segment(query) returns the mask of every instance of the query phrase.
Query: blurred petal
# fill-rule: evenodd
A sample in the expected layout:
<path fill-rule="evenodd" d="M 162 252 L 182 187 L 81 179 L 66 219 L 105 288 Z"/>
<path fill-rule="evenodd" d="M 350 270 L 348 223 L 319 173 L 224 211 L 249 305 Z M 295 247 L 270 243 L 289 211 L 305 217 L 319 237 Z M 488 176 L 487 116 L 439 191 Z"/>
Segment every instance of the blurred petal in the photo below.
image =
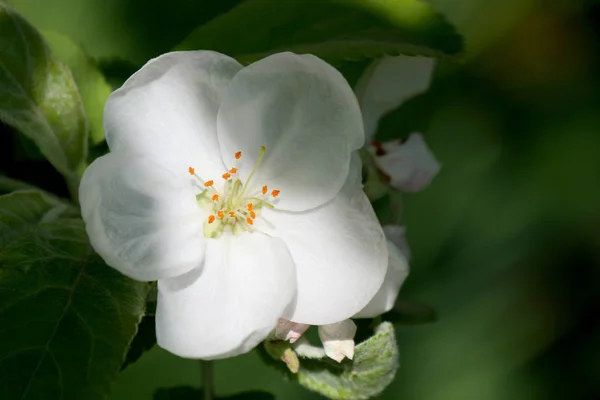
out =
<path fill-rule="evenodd" d="M 298 213 L 264 209 L 262 219 L 271 225 L 264 224 L 262 228 L 267 234 L 284 239 L 291 253 L 296 267 L 298 287 L 298 295 L 295 310 L 289 319 L 296 322 L 317 325 L 335 323 L 350 317 L 362 309 L 379 290 L 387 269 L 387 252 L 386 241 L 380 224 L 368 199 L 361 188 L 361 160 L 354 154 L 351 172 L 343 189 L 334 199 L 322 206 L 312 210 Z"/>
<path fill-rule="evenodd" d="M 348 173 L 351 151 L 362 147 L 364 140 L 361 115 L 355 96 L 347 82 L 338 71 L 323 61 L 311 55 L 298 55 L 290 53 L 280 53 L 265 58 L 246 67 L 233 78 L 225 95 L 218 117 L 218 134 L 223 160 L 233 160 L 233 155 L 239 150 L 244 154 L 240 160 L 240 175 L 244 180 L 252 171 L 261 146 L 267 146 L 265 156 L 253 179 L 256 187 L 266 185 L 282 191 L 276 207 L 284 210 L 301 211 L 320 206 L 333 198 L 341 189 Z"/>
<path fill-rule="evenodd" d="M 181 357 L 209 359 L 230 357 L 248 352 L 264 339 L 275 327 L 279 318 L 285 315 L 295 299 L 295 274 L 293 262 L 283 241 L 258 233 L 246 233 L 239 235 L 207 240 L 206 258 L 203 266 L 180 277 L 160 280 L 158 284 L 159 294 L 156 316 L 157 341 L 160 346 Z"/>
<path fill-rule="evenodd" d="M 437 160 L 425 142 L 423 136 L 419 133 L 412 133 L 404 144 L 399 141 L 386 142 L 382 144 L 386 154 L 381 156 L 376 157 L 375 161 L 380 170 L 390 178 L 390 185 L 394 188 L 406 192 L 415 192 L 424 189 L 432 180 L 441 168 L 441 164 Z"/>
<path fill-rule="evenodd" d="M 179 275 L 199 266 L 202 262 L 205 248 L 203 232 L 203 223 L 206 214 L 198 207 L 189 178 L 181 179 L 148 158 L 141 158 L 125 153 L 110 153 L 95 160 L 84 173 L 79 190 L 82 215 L 91 244 L 108 265 L 137 280 L 150 281 Z"/>
<path fill-rule="evenodd" d="M 396 108 L 404 102 L 428 89 L 433 71 L 435 60 L 431 58 L 406 56 L 387 56 L 373 62 L 371 66 L 367 69 L 357 84 L 355 91 L 361 105 L 367 141 L 374 137 L 380 118 L 388 112 Z"/>
<path fill-rule="evenodd" d="M 238 62 L 227 56 L 212 51 L 168 52 L 150 61 L 124 83 L 122 87 L 114 92 L 107 101 L 104 113 L 104 127 L 106 134 L 106 139 L 111 151 L 129 151 L 152 156 L 156 162 L 172 170 L 173 173 L 185 175 L 189 166 L 193 166 L 205 181 L 211 176 L 222 173 L 223 166 L 218 148 L 216 124 L 217 113 L 223 94 L 232 78 L 242 67 Z"/>
<path fill-rule="evenodd" d="M 405 233 L 406 229 L 405 226 L 394 225 L 392 224 L 383 225 L 383 229 L 387 240 L 391 242 L 397 247 L 407 260 L 410 260 L 411 256 L 410 248 L 406 239 Z"/>
<path fill-rule="evenodd" d="M 323 345 L 326 355 L 338 362 L 341 362 L 344 358 L 353 359 L 354 355 L 354 346 L 355 348 L 354 338 L 357 328 L 353 321 L 349 319 L 333 324 L 323 325 L 318 327 L 319 336 Z"/>
<path fill-rule="evenodd" d="M 354 316 L 356 318 L 371 318 L 382 314 L 392 309 L 396 301 L 399 291 L 409 272 L 408 260 L 396 246 L 388 240 L 389 262 L 387 272 L 383 283 L 378 292 L 365 308 Z"/>

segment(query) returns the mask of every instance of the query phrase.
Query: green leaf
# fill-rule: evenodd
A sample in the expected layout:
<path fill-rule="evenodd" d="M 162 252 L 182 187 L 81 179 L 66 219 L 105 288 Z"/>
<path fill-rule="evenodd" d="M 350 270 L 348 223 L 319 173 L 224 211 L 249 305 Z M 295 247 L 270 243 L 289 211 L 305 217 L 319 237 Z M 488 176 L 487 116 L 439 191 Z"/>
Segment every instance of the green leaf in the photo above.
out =
<path fill-rule="evenodd" d="M 76 196 L 77 182 L 77 172 L 86 158 L 88 126 L 80 96 L 70 71 L 66 66 L 55 58 L 38 32 L 30 24 L 4 4 L 0 3 L 0 120 L 12 126 L 35 143 L 56 169 L 66 177 L 72 192 Z"/>
<path fill-rule="evenodd" d="M 100 399 L 104 397 L 120 368 L 143 311 L 147 285 L 133 281 L 107 266 L 92 250 L 88 243 L 82 220 L 73 219 L 58 219 L 52 214 L 53 204 L 45 202 L 39 193 L 20 193 L 0 196 L 0 399 L 56 399 L 71 400 Z"/>
<path fill-rule="evenodd" d="M 137 332 L 131 343 L 123 364 L 121 370 L 136 362 L 144 353 L 154 347 L 156 340 L 155 317 L 151 316 L 145 315 L 138 326 Z"/>
<path fill-rule="evenodd" d="M 356 346 L 354 360 L 350 362 L 344 362 L 338 364 L 331 360 L 301 359 L 299 372 L 291 377 L 307 388 L 320 393 L 332 399 L 342 399 L 346 400 L 361 399 L 368 399 L 381 393 L 393 379 L 399 365 L 398 352 L 393 325 L 385 322 L 377 327 L 374 335 L 370 338 Z"/>
<path fill-rule="evenodd" d="M 85 52 L 68 37 L 52 30 L 43 32 L 45 38 L 51 47 L 56 57 L 66 64 L 70 69 L 79 90 L 90 126 L 90 140 L 92 145 L 98 144 L 104 140 L 103 123 L 103 112 L 105 103 L 112 90 L 98 66 Z"/>
<path fill-rule="evenodd" d="M 330 0 L 315 2 L 292 0 L 271 1 L 267 0 L 249 0 L 242 3 L 230 11 L 195 29 L 176 49 L 181 50 L 197 49 L 214 50 L 237 58 L 240 62 L 248 63 L 277 52 L 288 51 L 313 54 L 335 65 L 339 65 L 344 61 L 378 57 L 385 55 L 422 55 L 435 57 L 454 56 L 462 51 L 462 39 L 447 22 L 428 5 L 418 0 L 364 0 L 360 1 Z"/>
<path fill-rule="evenodd" d="M 17 237 L 24 232 L 29 232 L 36 229 L 39 223 L 54 221 L 60 218 L 69 217 L 73 217 L 75 212 L 78 214 L 78 210 L 55 197 L 39 190 L 31 189 L 20 190 L 4 195 L 0 196 L 0 263 L 7 255 L 5 251 L 7 246 L 15 241 L 15 237 Z"/>
<path fill-rule="evenodd" d="M 183 387 L 169 388 L 161 388 L 156 391 L 153 397 L 154 400 L 201 400 L 205 397 L 201 388 L 195 388 L 188 386 L 181 386 Z M 220 396 L 213 397 L 217 400 L 274 400 L 275 396 L 267 392 L 261 391 L 250 391 L 224 397 Z"/>

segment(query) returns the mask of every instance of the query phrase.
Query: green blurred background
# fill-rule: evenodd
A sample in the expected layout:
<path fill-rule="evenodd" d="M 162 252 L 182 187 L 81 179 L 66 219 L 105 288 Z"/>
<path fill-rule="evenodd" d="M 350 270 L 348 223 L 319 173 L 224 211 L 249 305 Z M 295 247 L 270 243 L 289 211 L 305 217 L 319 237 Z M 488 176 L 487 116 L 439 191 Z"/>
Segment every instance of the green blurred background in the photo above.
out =
<path fill-rule="evenodd" d="M 441 64 L 430 91 L 383 118 L 378 139 L 404 136 L 420 129 L 444 167 L 427 190 L 404 198 L 403 213 L 413 257 L 410 276 L 400 295 L 401 300 L 429 304 L 438 311 L 437 323 L 396 326 L 402 365 L 394 382 L 380 398 L 385 399 L 426 400 L 491 399 L 600 399 L 600 168 L 600 2 L 572 0 L 539 1 L 529 0 L 430 0 L 465 35 L 467 51 L 464 64 Z M 232 7 L 237 1 L 79 0 L 14 0 L 9 2 L 39 29 L 64 35 L 83 47 L 105 73 L 110 84 L 117 85 L 148 58 L 167 51 L 184 38 L 195 26 Z M 182 385 L 201 385 L 199 362 L 180 359 L 154 346 L 134 365 L 127 367 L 116 382 L 110 400 L 151 399 L 155 388 Z M 319 398 L 296 385 L 282 380 L 278 372 L 262 364 L 256 353 L 215 363 L 217 394 L 227 394 L 249 389 L 267 389 L 280 399 Z M 22 175 L 19 165 L 27 153 L 27 144 L 16 145 L 22 152 L 3 156 L 0 169 L 11 176 L 27 179 L 57 191 L 51 180 Z M 106 91 L 106 83 L 88 90 Z"/>

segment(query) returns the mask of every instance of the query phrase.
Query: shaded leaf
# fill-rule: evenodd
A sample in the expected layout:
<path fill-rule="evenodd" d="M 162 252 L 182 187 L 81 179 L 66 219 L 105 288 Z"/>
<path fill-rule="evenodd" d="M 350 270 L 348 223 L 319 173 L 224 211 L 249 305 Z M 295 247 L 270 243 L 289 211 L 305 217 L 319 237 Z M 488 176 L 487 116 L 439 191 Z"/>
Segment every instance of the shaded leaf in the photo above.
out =
<path fill-rule="evenodd" d="M 30 24 L 4 4 L 0 3 L 0 120 L 12 126 L 35 143 L 55 168 L 67 178 L 72 191 L 76 191 L 77 172 L 86 158 L 88 126 L 80 96 L 69 69 L 52 55 L 48 47 L 38 32 Z"/>
<path fill-rule="evenodd" d="M 197 28 L 175 49 L 179 50 L 200 49 L 218 51 L 236 58 L 242 63 L 249 63 L 274 53 L 285 51 L 313 54 L 335 65 L 351 60 L 379 57 L 385 55 L 422 55 L 434 57 L 454 56 L 462 51 L 462 39 L 446 21 L 426 4 L 418 0 L 369 0 L 357 1 L 325 0 L 321 2 L 313 2 L 290 0 L 271 1 L 267 0 L 249 0 L 242 3 L 230 11 Z"/>
<path fill-rule="evenodd" d="M 318 360 L 314 359 L 301 359 L 299 372 L 291 377 L 307 388 L 320 393 L 332 399 L 342 399 L 346 400 L 359 399 L 368 399 L 382 392 L 393 379 L 399 365 L 398 352 L 394 331 L 392 324 L 385 322 L 377 327 L 374 335 L 370 338 L 356 346 L 354 361 L 345 361 L 339 364 L 329 359 Z"/>
<path fill-rule="evenodd" d="M 154 347 L 156 340 L 155 317 L 153 316 L 145 315 L 138 326 L 137 332 L 131 343 L 123 364 L 121 370 L 136 362 L 144 353 Z"/>
<path fill-rule="evenodd" d="M 52 214 L 55 206 L 36 193 L 18 192 L 0 197 L 0 399 L 100 399 L 104 397 L 121 366 L 127 350 L 143 312 L 147 286 L 125 277 L 106 265 L 89 247 L 82 220 L 73 219 L 58 219 Z"/>

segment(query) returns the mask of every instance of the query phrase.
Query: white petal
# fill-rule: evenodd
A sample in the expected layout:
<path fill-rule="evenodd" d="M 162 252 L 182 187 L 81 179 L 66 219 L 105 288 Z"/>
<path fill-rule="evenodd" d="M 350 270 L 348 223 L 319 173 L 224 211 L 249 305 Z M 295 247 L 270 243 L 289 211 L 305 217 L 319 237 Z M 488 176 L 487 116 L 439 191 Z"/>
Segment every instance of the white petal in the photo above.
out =
<path fill-rule="evenodd" d="M 354 355 L 354 346 L 355 348 L 354 338 L 357 328 L 353 321 L 349 319 L 337 323 L 319 326 L 318 328 L 319 336 L 323 344 L 324 349 L 327 356 L 339 362 L 341 362 L 344 358 L 353 359 Z"/>
<path fill-rule="evenodd" d="M 180 277 L 158 281 L 159 294 L 156 317 L 157 341 L 160 346 L 173 353 L 183 357 L 208 359 L 229 357 L 248 352 L 264 339 L 275 327 L 279 318 L 285 315 L 295 298 L 295 273 L 293 263 L 286 246 L 281 240 L 258 233 L 245 233 L 238 236 L 224 236 L 218 239 L 208 239 L 204 266 Z"/>
<path fill-rule="evenodd" d="M 392 224 L 388 224 L 383 226 L 384 233 L 388 241 L 392 242 L 400 251 L 408 261 L 411 257 L 411 253 L 410 248 L 406 239 L 405 233 L 406 229 L 405 226 L 401 226 Z"/>
<path fill-rule="evenodd" d="M 437 160 L 425 142 L 423 136 L 419 133 L 412 133 L 404 144 L 399 141 L 387 142 L 382 144 L 386 154 L 381 156 L 376 157 L 375 161 L 380 170 L 386 174 L 390 179 L 390 185 L 396 189 L 407 192 L 415 192 L 424 189 L 431 181 L 441 168 L 441 164 Z"/>
<path fill-rule="evenodd" d="M 206 216 L 198 206 L 188 178 L 180 179 L 148 158 L 141 158 L 125 153 L 110 153 L 95 160 L 84 173 L 79 190 L 82 215 L 91 244 L 106 263 L 134 279 L 148 281 L 180 275 L 200 265 L 204 256 L 203 222 Z"/>
<path fill-rule="evenodd" d="M 387 269 L 387 250 L 385 237 L 371 205 L 361 188 L 361 160 L 354 154 L 352 169 L 347 181 L 339 195 L 325 205 L 309 211 L 296 213 L 274 210 L 264 210 L 261 218 L 270 223 L 270 228 L 266 223 L 261 226 L 267 233 L 283 239 L 288 246 L 296 265 L 298 285 L 298 296 L 295 311 L 290 319 L 295 322 L 317 325 L 335 323 L 350 317 L 362 309 L 376 293 L 381 285 Z"/>
<path fill-rule="evenodd" d="M 124 83 L 122 87 L 113 93 L 107 101 L 104 113 L 104 126 L 107 142 L 111 150 L 125 150 L 151 156 L 159 163 L 170 169 L 175 173 L 185 175 L 189 166 L 193 166 L 205 181 L 224 173 L 217 142 L 216 119 L 222 96 L 231 79 L 242 67 L 238 62 L 227 56 L 211 51 L 169 52 L 150 61 Z"/>
<path fill-rule="evenodd" d="M 288 341 L 291 343 L 295 343 L 310 326 L 311 325 L 296 323 L 282 318 L 278 320 L 275 330 L 275 337 L 281 340 Z"/>
<path fill-rule="evenodd" d="M 387 272 L 383 283 L 378 292 L 365 308 L 354 316 L 356 318 L 371 318 L 382 314 L 392 309 L 396 301 L 399 291 L 409 272 L 408 260 L 396 246 L 390 241 L 388 241 L 389 261 Z"/>
<path fill-rule="evenodd" d="M 409 99 L 427 90 L 429 86 L 434 66 L 434 59 L 422 57 L 402 56 L 391 57 L 387 56 L 373 62 L 371 66 L 367 69 L 357 84 L 355 90 L 361 106 L 365 128 L 365 134 L 368 141 L 372 138 L 377 128 L 380 118 L 385 114 Z"/>
<path fill-rule="evenodd" d="M 360 110 L 354 94 L 346 81 L 338 71 L 323 61 L 311 55 L 296 55 L 289 52 L 270 56 L 245 68 L 232 79 L 218 114 L 218 135 L 224 162 L 232 160 L 235 152 L 242 151 L 243 155 L 240 161 L 240 175 L 245 178 L 251 172 L 261 146 L 266 146 L 267 150 L 253 181 L 258 187 L 265 185 L 282 191 L 278 201 L 278 208 L 295 211 L 306 210 L 323 204 L 334 197 L 342 187 L 348 172 L 351 151 L 362 147 L 364 139 Z"/>

